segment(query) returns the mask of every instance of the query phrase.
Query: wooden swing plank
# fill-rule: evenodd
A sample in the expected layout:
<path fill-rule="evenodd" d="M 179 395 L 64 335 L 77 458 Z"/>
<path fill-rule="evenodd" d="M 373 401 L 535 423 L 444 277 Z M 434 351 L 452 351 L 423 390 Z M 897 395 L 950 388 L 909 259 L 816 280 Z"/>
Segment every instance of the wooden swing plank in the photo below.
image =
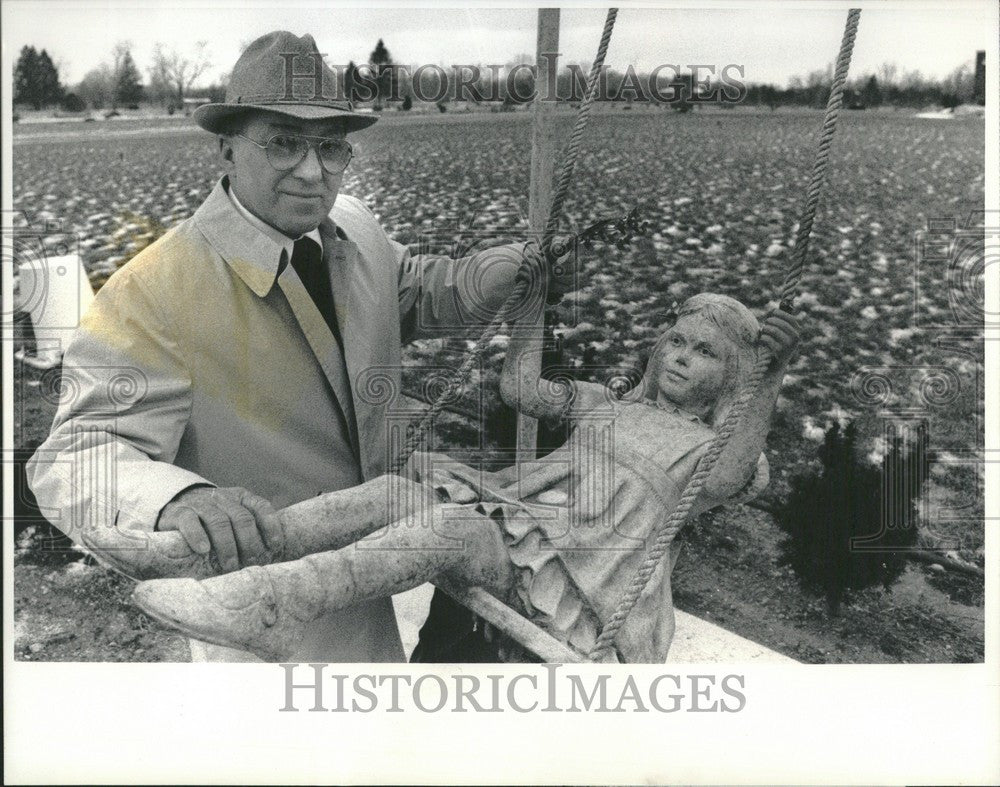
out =
<path fill-rule="evenodd" d="M 574 651 L 479 587 L 465 588 L 455 586 L 443 580 L 438 580 L 433 583 L 457 602 L 520 643 L 524 647 L 548 663 L 588 663 L 587 659 Z"/>

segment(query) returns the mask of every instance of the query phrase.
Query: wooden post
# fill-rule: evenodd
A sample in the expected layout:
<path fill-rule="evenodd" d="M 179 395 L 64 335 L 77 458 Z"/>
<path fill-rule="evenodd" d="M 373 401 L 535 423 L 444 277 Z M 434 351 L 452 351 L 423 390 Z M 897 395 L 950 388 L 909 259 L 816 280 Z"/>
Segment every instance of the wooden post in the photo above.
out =
<path fill-rule="evenodd" d="M 549 95 L 549 69 L 556 70 L 555 56 L 558 52 L 560 11 L 556 8 L 539 8 L 538 13 L 538 25 L 536 55 L 535 97 L 533 102 L 532 139 L 529 191 L 529 222 L 532 236 L 540 241 L 548 216 L 552 197 L 555 157 L 555 130 L 554 126 L 555 84 L 551 84 L 553 95 Z M 537 448 L 537 420 L 519 413 L 517 428 L 517 463 L 535 459 Z M 545 315 L 541 315 L 532 329 L 531 340 L 538 352 L 529 353 L 521 362 L 528 363 L 531 372 L 538 373 L 541 368 L 541 347 Z"/>

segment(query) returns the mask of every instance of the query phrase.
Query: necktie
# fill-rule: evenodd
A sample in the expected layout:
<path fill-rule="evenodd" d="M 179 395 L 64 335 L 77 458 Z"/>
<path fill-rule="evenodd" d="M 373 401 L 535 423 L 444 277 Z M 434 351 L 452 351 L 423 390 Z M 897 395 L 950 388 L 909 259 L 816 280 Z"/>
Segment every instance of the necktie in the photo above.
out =
<path fill-rule="evenodd" d="M 313 240 L 307 237 L 302 237 L 295 241 L 291 260 L 291 264 L 337 341 L 343 356 L 343 343 L 335 315 L 333 295 L 328 272 L 323 260 L 321 247 Z"/>

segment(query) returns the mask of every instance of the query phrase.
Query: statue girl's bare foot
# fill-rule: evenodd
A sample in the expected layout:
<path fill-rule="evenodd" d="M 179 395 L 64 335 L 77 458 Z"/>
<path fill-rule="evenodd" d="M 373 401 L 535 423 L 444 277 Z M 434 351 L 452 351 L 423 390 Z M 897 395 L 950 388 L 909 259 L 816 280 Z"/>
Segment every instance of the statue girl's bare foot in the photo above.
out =
<path fill-rule="evenodd" d="M 133 592 L 133 601 L 151 617 L 196 639 L 214 644 L 250 651 L 265 661 L 289 660 L 296 651 L 309 624 L 324 612 L 325 591 L 320 578 L 311 567 L 308 559 L 264 567 L 254 566 L 232 573 L 203 580 L 186 578 L 153 580 L 140 583 Z"/>

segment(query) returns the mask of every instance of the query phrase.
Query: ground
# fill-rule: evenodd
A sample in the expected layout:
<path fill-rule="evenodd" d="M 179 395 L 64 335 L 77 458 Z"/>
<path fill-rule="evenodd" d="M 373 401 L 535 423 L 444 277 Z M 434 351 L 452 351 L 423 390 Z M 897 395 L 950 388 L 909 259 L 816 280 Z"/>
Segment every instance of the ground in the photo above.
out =
<path fill-rule="evenodd" d="M 802 352 L 787 378 L 766 450 L 773 468 L 769 504 L 781 501 L 792 474 L 816 467 L 817 436 L 832 421 L 907 412 L 928 423 L 935 463 L 924 497 L 919 539 L 924 546 L 950 545 L 966 562 L 984 565 L 979 452 L 982 448 L 982 344 L 975 309 L 983 294 L 975 263 L 926 255 L 929 221 L 950 239 L 974 232 L 976 212 L 983 209 L 983 120 L 975 117 L 933 122 L 898 113 L 846 113 L 832 151 L 830 181 L 822 201 L 797 307 L 806 325 Z M 738 296 L 760 313 L 773 306 L 799 215 L 820 116 L 815 113 L 702 112 L 684 115 L 658 110 L 597 114 L 589 127 L 566 213 L 568 230 L 642 203 L 654 227 L 650 235 L 625 250 L 599 249 L 580 253 L 580 289 L 549 315 L 571 374 L 594 381 L 639 365 L 672 303 L 706 288 Z M 896 586 L 853 593 L 836 618 L 777 561 L 782 534 L 767 513 L 743 506 L 710 516 L 690 529 L 674 583 L 678 606 L 799 660 L 810 662 L 966 662 L 983 658 L 983 581 L 913 563 Z M 58 221 L 80 251 L 95 286 L 168 228 L 188 216 L 205 197 L 218 172 L 206 136 L 181 119 L 167 123 L 68 124 L 16 129 L 14 143 L 14 207 L 34 227 Z M 416 250 L 455 251 L 458 245 L 524 235 L 528 168 L 527 116 L 488 115 L 390 119 L 359 135 L 344 190 L 367 201 L 394 238 Z M 167 660 L 187 658 L 184 641 L 153 626 L 127 604 L 128 583 L 87 562 L 42 552 L 37 528 L 15 557 L 16 652 L 19 658 L 53 660 Z M 18 368 L 14 391 L 15 445 L 28 449 L 44 438 L 53 413 L 51 382 Z M 433 390 L 434 370 L 452 368 L 465 343 L 419 342 L 408 349 L 409 385 Z M 439 448 L 476 445 L 482 430 L 461 417 L 450 416 L 435 438 Z M 497 341 L 477 382 L 493 391 L 504 344 Z M 42 232 L 44 248 L 57 249 L 66 236 Z M 561 139 L 572 121 L 569 114 L 559 119 Z"/>

